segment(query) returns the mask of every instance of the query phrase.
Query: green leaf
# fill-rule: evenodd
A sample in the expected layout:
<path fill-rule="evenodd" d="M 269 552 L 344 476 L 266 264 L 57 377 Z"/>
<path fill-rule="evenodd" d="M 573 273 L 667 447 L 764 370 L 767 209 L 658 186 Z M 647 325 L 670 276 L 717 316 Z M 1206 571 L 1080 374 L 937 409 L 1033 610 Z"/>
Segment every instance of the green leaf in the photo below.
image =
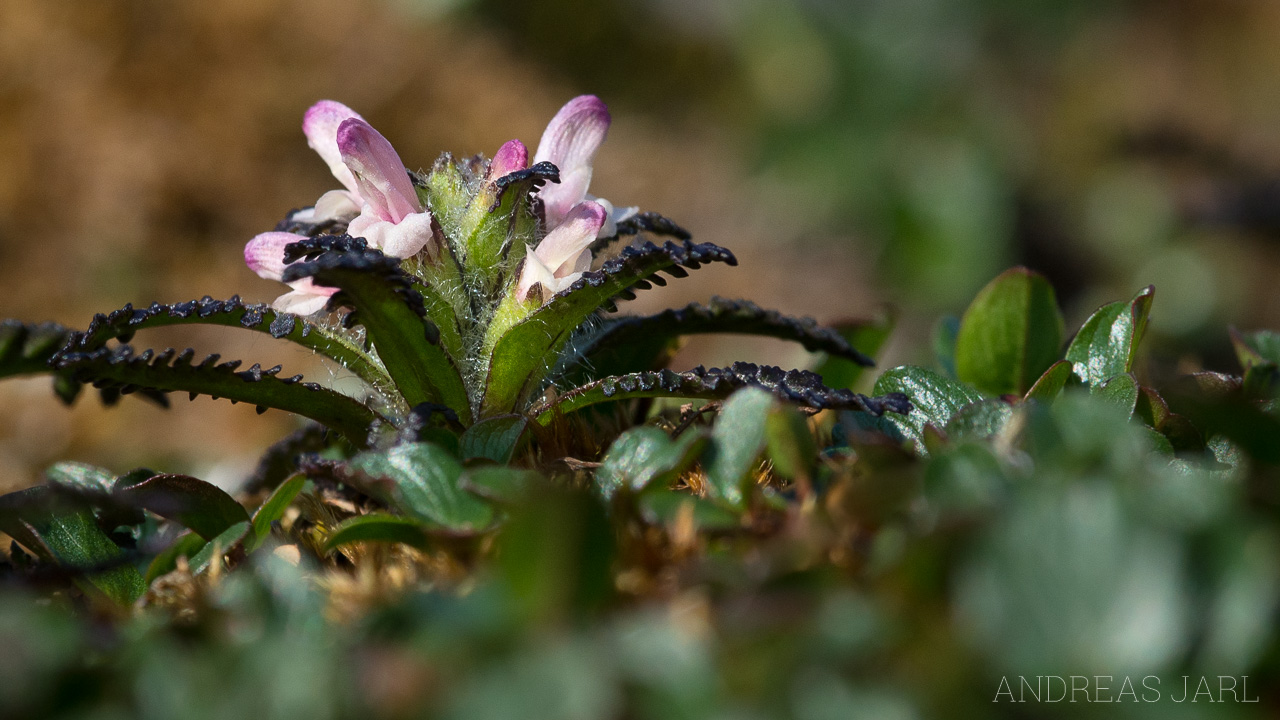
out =
<path fill-rule="evenodd" d="M 1242 368 L 1246 370 L 1258 364 L 1267 363 L 1274 365 L 1280 365 L 1280 333 L 1273 331 L 1266 330 L 1245 334 L 1231 327 L 1230 332 L 1232 343 Z"/>
<path fill-rule="evenodd" d="M 482 465 L 466 469 L 459 480 L 460 487 L 484 499 L 505 504 L 513 504 L 525 499 L 539 483 L 545 480 L 538 471 L 495 465 Z"/>
<path fill-rule="evenodd" d="M 1053 363 L 1026 393 L 1023 400 L 1034 400 L 1045 403 L 1051 403 L 1060 395 L 1070 379 L 1073 371 L 1071 362 L 1064 360 Z"/>
<path fill-rule="evenodd" d="M 1007 271 L 996 278 L 979 293 L 962 318 L 956 342 L 956 370 L 958 379 L 991 394 L 1024 394 L 1049 366 L 1059 358 L 1063 332 L 1063 322 L 1052 287 L 1044 277 L 1025 268 L 1018 267 Z"/>
<path fill-rule="evenodd" d="M 118 604 L 130 605 L 146 590 L 142 576 L 128 561 L 124 553 L 98 526 L 90 509 L 80 505 L 59 501 L 47 487 L 36 487 L 0 496 L 0 530 L 16 540 L 39 557 L 70 569 L 86 572 L 83 581 L 77 581 L 85 591 L 99 592 Z"/>
<path fill-rule="evenodd" d="M 54 371 L 49 361 L 66 343 L 74 331 L 55 323 L 26 324 L 11 320 L 0 321 L 0 378 Z"/>
<path fill-rule="evenodd" d="M 265 304 L 243 303 L 238 295 L 222 301 L 207 297 L 201 299 L 172 304 L 154 303 L 146 308 L 134 308 L 131 304 L 107 314 L 96 314 L 85 333 L 77 335 L 73 352 L 90 352 L 104 347 L 109 340 L 116 339 L 127 343 L 137 330 L 168 326 L 195 324 L 235 327 L 265 333 L 315 351 L 348 369 L 380 392 L 391 393 L 395 388 L 379 363 L 348 337 L 320 326 L 300 316 L 277 312 Z"/>
<path fill-rule="evenodd" d="M 1001 399 L 983 399 L 966 406 L 952 416 L 943 429 L 949 439 L 956 441 L 985 439 L 993 436 L 1001 430 L 1013 416 L 1013 408 Z"/>
<path fill-rule="evenodd" d="M 460 437 L 460 451 L 463 459 L 484 458 L 502 464 L 510 462 L 511 458 L 528 428 L 528 420 L 524 416 L 515 414 L 487 418 L 469 427 Z"/>
<path fill-rule="evenodd" d="M 873 363 L 864 353 L 877 351 L 893 322 L 886 315 L 875 321 L 852 324 L 844 331 L 819 326 L 813 319 L 785 316 L 774 310 L 766 310 L 749 301 L 713 297 L 708 304 L 695 303 L 649 316 L 619 318 L 588 338 L 579 361 L 597 376 L 653 370 L 650 360 L 662 349 L 674 345 L 680 337 L 696 334 L 729 333 L 767 337 L 796 342 L 809 351 L 824 354 L 833 373 L 850 366 L 860 369 Z M 625 358 L 636 358 L 640 363 L 626 363 Z M 645 352 L 634 352 L 637 347 L 647 348 Z"/>
<path fill-rule="evenodd" d="M 557 358 L 574 331 L 593 313 L 612 306 L 614 298 L 634 296 L 630 289 L 651 287 L 649 279 L 664 271 L 679 277 L 687 275 L 685 268 L 696 269 L 705 263 L 722 262 L 735 266 L 736 260 L 730 252 L 715 245 L 667 242 L 662 248 L 647 242 L 644 246 L 625 248 L 619 256 L 606 262 L 598 271 L 591 271 L 546 303 L 529 310 L 531 304 L 514 301 L 514 287 L 497 311 L 486 336 L 484 353 L 488 367 L 482 407 L 482 415 L 489 416 L 513 412 L 540 387 L 546 372 L 556 364 Z"/>
<path fill-rule="evenodd" d="M 289 506 L 305 486 L 306 478 L 302 475 L 297 475 L 279 486 L 258 509 L 253 515 L 251 531 L 245 542 L 245 552 L 252 552 L 262 545 L 271 532 L 271 525 L 280 520 Z"/>
<path fill-rule="evenodd" d="M 884 419 L 892 424 L 920 451 L 924 451 L 923 436 L 926 426 L 931 425 L 939 429 L 945 428 L 955 414 L 965 407 L 983 399 L 981 393 L 962 383 L 950 380 L 930 370 L 914 366 L 903 366 L 887 371 L 880 376 L 875 386 L 875 392 L 879 394 L 898 392 L 905 394 L 912 403 L 912 411 L 905 416 L 887 414 Z"/>
<path fill-rule="evenodd" d="M 625 488 L 638 493 L 650 485 L 667 486 L 695 463 L 707 442 L 706 436 L 694 431 L 688 431 L 675 441 L 670 440 L 666 432 L 651 426 L 639 426 L 626 431 L 617 438 L 606 453 L 595 477 L 598 488 L 606 498 L 611 497 L 619 490 Z"/>
<path fill-rule="evenodd" d="M 113 474 L 106 470 L 89 464 L 69 461 L 61 461 L 47 468 L 44 472 L 45 481 L 89 497 L 109 495 L 115 479 Z"/>
<path fill-rule="evenodd" d="M 681 513 L 690 513 L 695 528 L 706 531 L 721 531 L 738 529 L 742 522 L 740 516 L 735 512 L 703 498 L 654 486 L 655 487 L 639 495 L 638 504 L 641 515 L 647 523 L 664 525 L 670 527 L 679 522 Z"/>
<path fill-rule="evenodd" d="M 211 355 L 198 365 L 192 365 L 192 350 L 177 354 L 172 350 L 156 354 L 149 350 L 135 357 L 130 346 L 122 345 L 112 349 L 102 349 L 91 352 L 61 354 L 55 361 L 57 367 L 70 373 L 79 380 L 124 391 L 141 388 L 149 388 L 163 393 L 176 391 L 208 395 L 256 405 L 262 408 L 278 408 L 309 418 L 343 434 L 352 443 L 361 447 L 367 445 L 370 426 L 379 416 L 356 400 L 313 383 L 299 382 L 300 377 L 285 379 L 275 377 L 276 368 L 264 371 L 257 366 L 237 373 L 238 360 L 217 365 L 218 355 Z"/>
<path fill-rule="evenodd" d="M 371 513 L 350 518 L 339 524 L 325 541 L 324 552 L 330 552 L 339 547 L 356 542 L 371 542 L 402 543 L 418 549 L 428 548 L 431 539 L 427 528 L 421 520 L 404 516 L 379 513 Z"/>
<path fill-rule="evenodd" d="M 207 540 L 211 540 L 233 525 L 250 519 L 245 509 L 228 494 L 210 483 L 186 475 L 158 474 L 141 479 L 116 484 L 113 491 L 114 497 L 125 504 L 144 509 L 181 524 Z"/>
<path fill-rule="evenodd" d="M 491 507 L 462 489 L 459 484 L 463 469 L 458 459 L 444 449 L 430 443 L 407 443 L 383 452 L 365 452 L 350 460 L 350 468 L 376 481 L 376 488 L 389 500 L 406 512 L 418 518 L 458 532 L 476 532 L 486 529 L 492 522 L 494 515 Z"/>
<path fill-rule="evenodd" d="M 960 318 L 948 315 L 939 319 L 934 328 L 932 338 L 932 347 L 934 359 L 943 375 L 950 379 L 956 379 L 956 347 L 960 326 Z"/>
<path fill-rule="evenodd" d="M 201 550 L 189 559 L 189 565 L 192 575 L 198 575 L 208 570 L 214 561 L 221 562 L 228 552 L 249 533 L 251 526 L 250 521 L 246 520 L 229 527 L 220 534 L 206 543 Z"/>
<path fill-rule="evenodd" d="M 704 459 L 710 493 L 736 507 L 744 506 L 748 491 L 754 482 L 753 472 L 765 447 L 767 418 L 776 401 L 770 393 L 758 388 L 745 388 L 733 394 L 724 404 L 712 430 L 712 440 Z"/>
<path fill-rule="evenodd" d="M 883 307 L 869 320 L 857 322 L 835 323 L 834 327 L 851 347 L 855 348 L 872 360 L 877 358 L 896 325 L 897 311 L 890 307 Z M 855 389 L 867 368 L 860 363 L 852 362 L 837 355 L 825 354 L 815 367 L 815 372 L 820 375 L 827 386 L 838 389 Z"/>
<path fill-rule="evenodd" d="M 1132 415 L 1136 409 L 1140 392 L 1138 383 L 1132 374 L 1126 373 L 1111 377 L 1098 385 L 1092 390 L 1092 394 L 1114 404 Z"/>
<path fill-rule="evenodd" d="M 739 362 L 728 368 L 702 368 L 680 373 L 667 370 L 604 378 L 566 392 L 551 400 L 530 409 L 529 414 L 539 425 L 548 425 L 556 418 L 596 404 L 639 398 L 662 397 L 716 400 L 724 399 L 743 387 L 754 387 L 766 390 L 782 401 L 813 408 L 855 410 L 879 414 L 887 409 L 906 412 L 907 405 L 900 396 L 871 398 L 845 390 L 834 390 L 823 385 L 819 376 L 808 371 L 796 370 L 785 371 L 779 368 Z"/>
<path fill-rule="evenodd" d="M 766 420 L 766 443 L 769 456 L 776 474 L 789 479 L 812 479 L 817 469 L 818 449 L 814 434 L 806 417 L 794 407 L 777 405 L 770 411 Z"/>
<path fill-rule="evenodd" d="M 1148 286 L 1131 301 L 1110 303 L 1097 310 L 1084 324 L 1067 349 L 1066 359 L 1072 362 L 1074 373 L 1089 385 L 1096 385 L 1113 376 L 1132 371 L 1138 345 L 1146 326 L 1154 294 L 1154 286 Z"/>
<path fill-rule="evenodd" d="M 411 407 L 426 402 L 442 403 L 455 411 L 465 425 L 471 422 L 470 400 L 458 369 L 440 345 L 438 327 L 426 320 L 426 310 L 422 296 L 412 289 L 413 279 L 400 269 L 398 260 L 390 258 L 375 250 L 328 251 L 312 261 L 292 264 L 285 269 L 286 282 L 309 277 L 320 285 L 341 288 L 332 302 L 353 306 L 357 321 L 365 327 L 379 356 L 404 400 Z"/>
<path fill-rule="evenodd" d="M 207 544 L 205 540 L 193 532 L 189 532 L 182 535 L 172 544 L 153 558 L 144 577 L 145 584 L 149 587 L 155 579 L 171 572 L 176 568 L 178 557 L 186 557 L 190 560 Z"/>

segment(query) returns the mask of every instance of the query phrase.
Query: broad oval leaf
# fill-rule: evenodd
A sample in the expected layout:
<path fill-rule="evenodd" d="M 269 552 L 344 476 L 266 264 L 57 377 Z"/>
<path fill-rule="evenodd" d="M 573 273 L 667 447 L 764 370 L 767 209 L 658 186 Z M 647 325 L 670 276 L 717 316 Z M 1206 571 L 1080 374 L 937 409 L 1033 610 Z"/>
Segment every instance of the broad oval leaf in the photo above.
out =
<path fill-rule="evenodd" d="M 1063 320 L 1057 305 L 1053 288 L 1042 275 L 1018 266 L 1002 274 L 980 291 L 962 318 L 956 341 L 956 372 L 959 379 L 991 394 L 1024 394 L 1049 366 L 1059 358 L 1063 334 Z"/>
<path fill-rule="evenodd" d="M 926 426 L 931 425 L 939 429 L 945 428 L 955 414 L 965 407 L 983 399 L 983 394 L 962 383 L 950 380 L 930 370 L 914 366 L 903 366 L 884 372 L 876 382 L 875 393 L 899 392 L 906 395 L 912 404 L 912 410 L 906 416 L 885 414 L 884 419 L 893 425 L 920 450 L 924 450 L 923 435 Z"/>
<path fill-rule="evenodd" d="M 767 417 L 776 400 L 771 394 L 760 388 L 749 387 L 738 391 L 725 401 L 712 431 L 711 441 L 704 464 L 707 473 L 711 494 L 737 507 L 743 506 L 752 478 L 752 473 L 765 447 Z"/>
<path fill-rule="evenodd" d="M 528 426 L 528 420 L 523 416 L 514 414 L 492 417 L 478 422 L 467 429 L 460 437 L 460 452 L 463 459 L 484 458 L 502 464 L 508 463 L 520 443 Z"/>
<path fill-rule="evenodd" d="M 461 476 L 459 483 L 462 488 L 484 499 L 500 503 L 511 504 L 527 498 L 534 487 L 544 479 L 538 471 L 495 465 L 481 465 L 466 469 Z"/>
<path fill-rule="evenodd" d="M 601 466 L 596 473 L 597 486 L 605 497 L 610 497 L 623 488 L 638 492 L 651 485 L 666 485 L 673 481 L 696 461 L 706 444 L 707 437 L 695 431 L 688 431 L 674 442 L 665 432 L 652 426 L 640 426 L 628 430 L 617 438 L 606 453 Z"/>
<path fill-rule="evenodd" d="M 979 440 L 988 438 L 998 433 L 1013 416 L 1013 408 L 1001 399 L 984 399 L 967 406 L 955 414 L 945 426 L 944 431 L 950 440 Z"/>
<path fill-rule="evenodd" d="M 183 525 L 207 540 L 211 540 L 236 523 L 248 521 L 249 517 L 245 509 L 228 494 L 210 483 L 189 476 L 172 474 L 157 474 L 144 479 L 116 484 L 113 493 L 114 497 L 124 503 L 147 510 Z"/>
<path fill-rule="evenodd" d="M 1111 377 L 1093 388 L 1092 394 L 1108 401 L 1123 409 L 1127 414 L 1132 415 L 1136 409 L 1140 393 L 1139 385 L 1132 374 L 1125 373 Z"/>
<path fill-rule="evenodd" d="M 1148 286 L 1131 301 L 1111 303 L 1102 307 L 1088 318 L 1067 349 L 1066 359 L 1073 363 L 1073 371 L 1082 380 L 1091 385 L 1096 385 L 1112 377 L 1132 370 L 1137 348 L 1145 328 L 1154 294 L 1154 286 Z"/>
<path fill-rule="evenodd" d="M 379 487 L 385 488 L 387 498 L 408 514 L 458 532 L 471 532 L 483 530 L 491 524 L 494 515 L 491 507 L 461 488 L 459 483 L 463 468 L 459 460 L 446 450 L 430 443 L 406 443 L 382 452 L 373 451 L 360 454 L 350 462 L 351 468 L 381 483 Z"/>
<path fill-rule="evenodd" d="M 325 541 L 324 552 L 330 552 L 339 547 L 356 542 L 380 542 L 403 543 L 419 549 L 425 549 L 430 541 L 428 530 L 421 520 L 404 516 L 381 513 L 371 513 L 350 518 L 339 524 Z"/>
<path fill-rule="evenodd" d="M 1070 361 L 1063 360 L 1055 363 L 1046 370 L 1024 396 L 1024 400 L 1034 400 L 1047 403 L 1053 401 L 1061 394 L 1072 374 L 1072 365 Z"/>

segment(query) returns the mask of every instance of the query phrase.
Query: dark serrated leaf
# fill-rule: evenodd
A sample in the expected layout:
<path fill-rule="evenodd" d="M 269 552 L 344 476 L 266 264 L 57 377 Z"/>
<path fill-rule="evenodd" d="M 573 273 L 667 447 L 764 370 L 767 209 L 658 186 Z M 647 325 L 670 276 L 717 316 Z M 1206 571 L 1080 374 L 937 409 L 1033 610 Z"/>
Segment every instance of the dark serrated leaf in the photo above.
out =
<path fill-rule="evenodd" d="M 365 446 L 370 427 L 380 417 L 361 403 L 315 384 L 301 381 L 301 376 L 282 379 L 276 377 L 279 367 L 263 370 L 256 364 L 244 371 L 238 371 L 239 360 L 217 364 L 218 356 L 213 354 L 197 365 L 192 363 L 194 353 L 189 349 L 179 354 L 170 348 L 156 355 L 151 349 L 135 356 L 131 347 L 124 345 L 111 349 L 104 348 L 91 352 L 62 352 L 54 360 L 57 369 L 69 373 L 78 380 L 103 389 L 126 393 L 145 388 L 159 393 L 178 392 L 207 395 L 292 412 L 309 418 L 343 434 L 356 446 Z"/>
<path fill-rule="evenodd" d="M 783 370 L 777 367 L 738 362 L 727 368 L 697 368 L 684 372 L 665 370 L 605 378 L 574 389 L 531 409 L 530 414 L 538 423 L 545 425 L 558 415 L 565 415 L 594 404 L 637 398 L 656 397 L 724 399 L 743 387 L 759 387 L 767 390 L 780 400 L 802 406 L 823 409 L 848 409 L 880 414 L 888 410 L 905 413 L 911 409 L 905 396 L 894 394 L 882 397 L 869 397 L 846 390 L 836 390 L 822 385 L 820 376 L 804 370 Z"/>

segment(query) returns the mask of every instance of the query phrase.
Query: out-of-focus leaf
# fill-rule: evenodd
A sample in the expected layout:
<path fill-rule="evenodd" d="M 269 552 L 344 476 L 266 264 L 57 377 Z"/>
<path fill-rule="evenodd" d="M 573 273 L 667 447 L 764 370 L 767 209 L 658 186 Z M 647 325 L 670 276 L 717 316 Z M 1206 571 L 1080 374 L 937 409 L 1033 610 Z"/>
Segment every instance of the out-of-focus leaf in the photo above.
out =
<path fill-rule="evenodd" d="M 693 465 L 707 444 L 707 437 L 698 431 L 688 431 L 675 441 L 670 440 L 666 432 L 652 426 L 640 426 L 628 430 L 617 438 L 606 453 L 596 475 L 597 487 L 606 498 L 611 497 L 620 489 L 626 488 L 634 492 L 640 492 L 652 484 L 664 486 L 670 484 L 683 472 Z"/>
<path fill-rule="evenodd" d="M 206 543 L 202 549 L 189 559 L 189 566 L 193 575 L 197 575 L 206 571 L 215 562 L 221 562 L 223 557 L 248 534 L 251 528 L 250 520 L 244 520 L 229 527 L 220 534 Z"/>
<path fill-rule="evenodd" d="M 680 519 L 682 513 L 689 513 L 694 527 L 701 530 L 732 530 L 741 527 L 741 520 L 737 513 L 700 497 L 665 489 L 653 488 L 639 495 L 638 502 L 640 513 L 647 522 L 669 526 L 675 525 Z"/>
<path fill-rule="evenodd" d="M 1127 413 L 1132 415 L 1136 408 L 1140 393 L 1139 386 L 1132 374 L 1124 373 L 1107 379 L 1094 388 L 1093 394 L 1110 402 L 1121 408 Z"/>
<path fill-rule="evenodd" d="M 745 500 L 752 473 L 765 446 L 767 417 L 776 400 L 771 394 L 759 388 L 745 388 L 733 394 L 724 404 L 712 430 L 712 440 L 704 460 L 711 494 L 735 506 L 741 506 Z"/>
<path fill-rule="evenodd" d="M 526 497 L 533 487 L 544 479 L 538 471 L 503 466 L 483 465 L 466 469 L 459 480 L 459 485 L 465 490 L 487 500 L 508 504 L 517 502 Z"/>
<path fill-rule="evenodd" d="M 1035 400 L 1040 402 L 1049 403 L 1056 399 L 1065 387 L 1072 374 L 1072 362 L 1063 360 L 1056 362 L 1048 368 L 1028 391 L 1024 397 L 1025 400 Z"/>
<path fill-rule="evenodd" d="M 0 496 L 0 531 L 14 538 L 38 556 L 72 570 L 86 572 L 81 587 L 99 592 L 120 605 L 132 604 L 145 590 L 142 576 L 127 560 L 124 553 L 97 525 L 89 507 L 60 501 L 47 487 L 36 487 Z"/>
<path fill-rule="evenodd" d="M 1234 350 L 1241 367 L 1246 370 L 1257 365 L 1267 363 L 1274 365 L 1280 365 L 1280 332 L 1266 330 L 1249 333 L 1242 333 L 1233 327 L 1229 331 Z"/>
<path fill-rule="evenodd" d="M 769 412 L 766 422 L 766 436 L 768 455 L 773 464 L 774 472 L 783 477 L 794 479 L 813 477 L 817 467 L 818 449 L 813 430 L 809 426 L 807 418 L 794 407 L 778 404 Z"/>
<path fill-rule="evenodd" d="M 170 474 L 159 474 L 138 480 L 117 482 L 112 495 L 122 502 L 151 511 L 158 515 L 178 522 L 210 541 L 236 523 L 249 520 L 249 516 L 243 507 L 225 492 L 211 484 L 189 476 Z"/>
<path fill-rule="evenodd" d="M 421 549 L 428 547 L 430 540 L 427 528 L 420 520 L 405 516 L 380 513 L 372 513 L 349 518 L 338 525 L 326 540 L 324 547 L 325 552 L 329 552 L 341 546 L 356 542 L 381 542 L 402 543 Z"/>
<path fill-rule="evenodd" d="M 176 568 L 178 558 L 186 556 L 190 560 L 206 545 L 206 541 L 194 532 L 188 532 L 179 537 L 168 547 L 155 556 L 149 566 L 144 577 L 145 584 L 149 587 L 155 579 L 172 571 Z"/>
<path fill-rule="evenodd" d="M 886 414 L 884 419 L 894 424 L 905 438 L 912 441 L 920 452 L 924 450 L 922 439 L 926 425 L 944 428 L 954 415 L 963 408 L 984 398 L 982 394 L 965 384 L 950 380 L 930 370 L 913 366 L 903 366 L 887 371 L 880 376 L 875 386 L 875 393 L 902 392 L 912 401 L 913 410 L 906 416 Z"/>
<path fill-rule="evenodd" d="M 306 482 L 306 478 L 301 475 L 296 475 L 279 486 L 258 509 L 254 514 L 252 520 L 252 529 L 245 541 L 245 552 L 252 552 L 262 545 L 270 534 L 272 524 L 280 520 L 291 503 L 302 490 Z"/>
<path fill-rule="evenodd" d="M 956 342 L 956 371 L 959 379 L 991 394 L 1024 394 L 1049 366 L 1059 358 L 1063 332 L 1063 322 L 1052 287 L 1044 277 L 1020 266 L 1001 274 L 979 292 L 962 319 Z"/>
<path fill-rule="evenodd" d="M 943 317 L 935 324 L 932 337 L 932 347 L 934 359 L 943 375 L 952 380 L 956 379 L 956 347 L 960 326 L 960 318 L 949 315 Z"/>
<path fill-rule="evenodd" d="M 463 459 L 484 458 L 502 464 L 509 462 L 528 425 L 528 420 L 522 415 L 504 415 L 483 419 L 470 427 L 460 436 L 460 452 Z"/>
<path fill-rule="evenodd" d="M 47 482 L 75 492 L 91 496 L 109 494 L 115 479 L 113 474 L 101 468 L 84 463 L 65 461 L 50 466 L 43 472 Z"/>
<path fill-rule="evenodd" d="M 952 416 L 943 429 L 947 436 L 953 440 L 984 439 L 992 436 L 1000 431 L 1013 415 L 1013 408 L 1001 399 L 983 399 L 966 406 Z"/>
<path fill-rule="evenodd" d="M 1154 294 L 1154 286 L 1147 286 L 1132 301 L 1111 303 L 1102 307 L 1087 319 L 1067 349 L 1066 359 L 1073 363 L 1073 371 L 1081 380 L 1091 385 L 1097 385 L 1112 377 L 1132 370 L 1137 348 L 1146 326 Z"/>
<path fill-rule="evenodd" d="M 833 328 L 842 335 L 848 343 L 868 357 L 876 359 L 896 324 L 897 314 L 892 307 L 881 308 L 871 319 L 858 322 L 835 323 Z M 828 387 L 839 389 L 855 389 L 867 368 L 862 365 L 843 358 L 824 354 L 813 370 L 821 376 Z"/>
<path fill-rule="evenodd" d="M 459 481 L 463 469 L 459 460 L 446 450 L 430 443 L 406 443 L 384 451 L 364 452 L 350 462 L 350 468 L 375 480 L 376 490 L 407 513 L 458 532 L 470 532 L 484 530 L 493 520 L 493 508 L 459 487 Z"/>

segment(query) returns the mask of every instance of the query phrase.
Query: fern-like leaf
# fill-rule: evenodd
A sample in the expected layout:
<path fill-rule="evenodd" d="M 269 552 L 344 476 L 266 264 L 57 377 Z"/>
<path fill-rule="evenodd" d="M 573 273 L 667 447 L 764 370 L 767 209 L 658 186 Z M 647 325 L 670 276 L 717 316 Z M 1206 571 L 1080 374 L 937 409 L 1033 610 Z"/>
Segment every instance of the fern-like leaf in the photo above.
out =
<path fill-rule="evenodd" d="M 511 412 L 540 385 L 573 331 L 599 309 L 616 310 L 615 299 L 634 299 L 635 291 L 666 283 L 657 273 L 664 272 L 674 277 L 686 277 L 689 269 L 696 269 L 705 263 L 718 262 L 736 266 L 736 259 L 730 251 L 710 243 L 697 244 L 668 242 L 661 247 L 651 243 L 625 248 L 619 256 L 606 262 L 599 270 L 587 272 L 578 280 L 520 321 L 504 328 L 496 320 L 490 331 L 488 376 L 481 411 L 486 416 Z"/>
<path fill-rule="evenodd" d="M 818 409 L 853 410 L 879 415 L 887 411 L 904 414 L 910 412 L 911 406 L 905 395 L 893 393 L 878 397 L 870 397 L 847 390 L 835 390 L 822 384 L 820 376 L 805 370 L 784 370 L 778 367 L 739 362 L 728 368 L 697 368 L 682 373 L 668 370 L 643 372 L 605 378 L 574 389 L 535 407 L 528 413 L 540 424 L 546 425 L 556 418 L 595 404 L 637 398 L 667 397 L 715 400 L 724 399 L 742 387 L 753 386 L 768 390 L 781 400 L 802 406 Z"/>
<path fill-rule="evenodd" d="M 574 357 L 568 360 L 597 375 L 617 375 L 654 369 L 666 350 L 674 346 L 679 337 L 692 334 L 727 333 L 762 336 L 797 342 L 807 350 L 845 359 L 862 366 L 873 366 L 874 362 L 853 346 L 836 330 L 820 326 L 811 318 L 797 318 L 783 315 L 775 310 L 766 310 L 749 301 L 713 297 L 708 304 L 695 303 L 649 316 L 620 318 L 592 334 Z"/>
<path fill-rule="evenodd" d="M 77 380 L 114 393 L 148 392 L 155 396 L 176 391 L 227 399 L 256 405 L 259 413 L 271 408 L 285 410 L 312 419 L 344 435 L 354 444 L 362 447 L 367 445 L 370 428 L 381 417 L 356 400 L 313 383 L 302 382 L 302 375 L 278 379 L 279 366 L 264 370 L 258 364 L 239 372 L 240 360 L 218 364 L 219 355 L 210 355 L 198 364 L 193 364 L 194 350 L 188 349 L 180 353 L 171 348 L 159 353 L 149 350 L 136 355 L 129 345 L 121 345 L 112 349 L 104 348 L 87 352 L 62 351 L 52 359 L 53 367 Z"/>
<path fill-rule="evenodd" d="M 205 295 L 202 299 L 173 304 L 154 303 L 147 308 L 135 308 L 130 304 L 110 313 L 95 315 L 87 330 L 74 336 L 68 352 L 90 352 L 104 347 L 109 340 L 116 339 L 127 344 L 138 330 L 175 325 L 201 324 L 237 327 L 270 334 L 274 338 L 286 340 L 313 350 L 344 366 L 377 390 L 385 394 L 393 391 L 394 385 L 376 360 L 362 350 L 356 343 L 340 334 L 323 328 L 299 316 L 275 311 L 269 305 L 243 302 L 238 295 L 221 301 Z"/>
<path fill-rule="evenodd" d="M 283 278 L 288 282 L 310 277 L 319 285 L 340 288 L 330 300 L 328 308 L 348 307 L 352 309 L 343 323 L 364 325 L 379 356 L 404 400 L 412 407 L 428 401 L 444 404 L 469 421 L 471 415 L 468 395 L 458 370 L 440 344 L 438 328 L 427 319 L 423 298 L 413 287 L 413 279 L 400 268 L 399 261 L 376 250 L 325 251 L 314 260 L 288 265 Z"/>

